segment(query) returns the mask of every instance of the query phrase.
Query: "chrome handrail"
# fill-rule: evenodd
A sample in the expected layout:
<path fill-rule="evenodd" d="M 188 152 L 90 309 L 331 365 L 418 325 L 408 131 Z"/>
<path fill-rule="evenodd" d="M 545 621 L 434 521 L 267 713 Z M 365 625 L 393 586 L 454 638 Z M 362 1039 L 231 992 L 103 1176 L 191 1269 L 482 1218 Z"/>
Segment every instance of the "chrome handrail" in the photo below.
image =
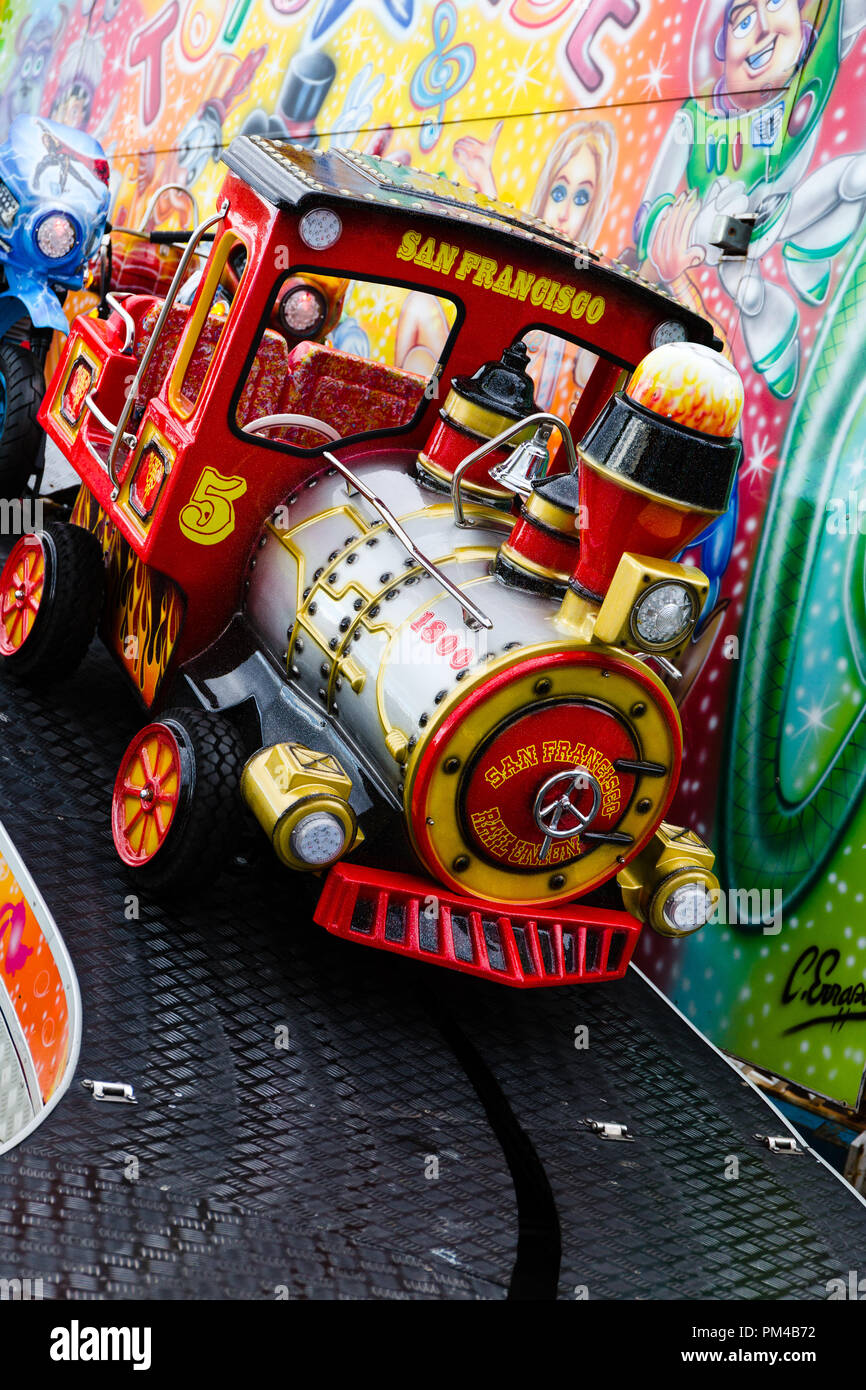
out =
<path fill-rule="evenodd" d="M 372 505 L 398 540 L 417 563 L 459 603 L 465 624 L 472 630 L 482 627 L 489 630 L 493 628 L 493 621 L 467 597 L 465 593 L 447 577 L 437 565 L 426 557 L 411 538 L 385 503 L 349 468 L 327 450 L 322 450 L 323 455 L 351 485 L 356 490 Z"/>
<path fill-rule="evenodd" d="M 255 433 L 266 428 L 277 427 L 289 427 L 312 428 L 323 434 L 334 443 L 340 442 L 342 438 L 334 428 L 315 417 L 299 414 L 289 414 L 285 413 L 259 417 L 245 423 L 240 427 L 244 432 Z"/>
<path fill-rule="evenodd" d="M 118 227 L 117 230 L 130 232 L 134 235 L 145 236 L 149 234 L 145 229 L 159 198 L 168 191 L 178 191 L 186 195 L 192 204 L 194 225 L 198 221 L 199 213 L 197 200 L 194 194 L 182 184 L 176 183 L 167 183 L 157 188 L 148 203 L 138 229 L 123 227 Z"/>
<path fill-rule="evenodd" d="M 558 430 L 565 446 L 571 473 L 577 473 L 578 462 L 574 444 L 565 422 L 555 415 L 547 412 L 537 412 L 522 419 L 482 445 L 464 458 L 457 466 L 452 476 L 451 495 L 455 524 L 464 530 L 484 523 L 466 519 L 460 489 L 460 485 L 464 474 L 472 465 L 512 438 L 515 434 L 520 433 L 537 424 L 544 423 Z"/>
<path fill-rule="evenodd" d="M 228 199 L 224 201 L 219 210 L 194 228 L 165 298 L 160 312 L 126 397 L 124 408 L 114 430 L 106 465 L 112 487 L 111 500 L 115 501 L 119 493 L 119 486 L 114 469 L 114 460 L 120 443 L 125 441 L 125 432 L 137 395 L 140 383 L 151 361 L 169 313 L 182 283 L 188 264 L 203 233 L 225 217 L 229 207 Z"/>
<path fill-rule="evenodd" d="M 87 437 L 83 430 L 80 437 L 85 447 L 91 456 L 104 471 L 106 467 L 106 461 L 98 452 L 92 442 Z"/>
<path fill-rule="evenodd" d="M 85 406 L 94 416 L 101 425 L 109 432 L 113 432 L 115 428 L 115 423 L 108 418 L 97 405 L 93 397 L 93 393 L 89 392 L 85 398 Z M 130 432 L 123 435 L 123 440 L 127 447 L 132 448 L 136 441 L 136 436 Z"/>
<path fill-rule="evenodd" d="M 135 331 L 135 321 L 114 293 L 107 293 L 104 300 L 117 312 L 124 322 L 126 333 L 122 350 L 124 354 L 128 352 L 134 341 Z M 111 429 L 115 428 L 112 423 Z"/>

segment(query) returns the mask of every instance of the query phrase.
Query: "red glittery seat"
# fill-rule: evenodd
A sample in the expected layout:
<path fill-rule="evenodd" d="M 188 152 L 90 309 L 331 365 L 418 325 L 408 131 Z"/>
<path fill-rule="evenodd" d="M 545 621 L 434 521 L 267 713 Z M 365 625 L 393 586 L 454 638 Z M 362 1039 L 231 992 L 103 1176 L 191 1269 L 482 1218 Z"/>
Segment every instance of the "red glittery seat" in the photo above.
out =
<path fill-rule="evenodd" d="M 367 431 L 399 427 L 412 419 L 423 396 L 426 381 L 421 376 L 312 342 L 303 340 L 288 355 L 288 372 L 279 405 L 279 412 L 308 415 L 331 425 L 344 438 Z M 299 447 L 315 447 L 323 442 L 322 436 L 311 430 L 288 428 L 281 432 L 282 439 Z"/>
<path fill-rule="evenodd" d="M 238 416 L 240 423 L 277 411 L 288 369 L 288 347 L 281 334 L 268 328 L 262 338 L 240 398 Z M 175 305 L 170 310 L 154 354 L 141 381 L 136 402 L 136 413 L 142 415 L 148 402 L 158 392 L 167 374 L 189 314 L 188 307 Z M 185 393 L 191 400 L 197 397 L 226 319 L 223 315 L 210 314 L 204 324 L 184 378 Z M 140 363 L 162 307 L 162 300 L 143 295 L 129 297 L 123 305 L 136 323 L 133 354 Z"/>

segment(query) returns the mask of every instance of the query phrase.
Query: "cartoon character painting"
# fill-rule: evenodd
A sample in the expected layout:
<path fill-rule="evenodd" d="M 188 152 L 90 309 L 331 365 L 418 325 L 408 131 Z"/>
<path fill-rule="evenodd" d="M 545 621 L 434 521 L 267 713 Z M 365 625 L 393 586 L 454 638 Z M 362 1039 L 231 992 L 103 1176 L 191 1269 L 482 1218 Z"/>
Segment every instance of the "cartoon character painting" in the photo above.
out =
<path fill-rule="evenodd" d="M 529 211 L 575 242 L 594 247 L 612 187 L 617 157 L 617 140 L 612 126 L 602 120 L 570 124 L 552 144 L 541 170 L 529 206 Z M 538 407 L 569 415 L 596 359 L 592 354 L 560 338 L 534 331 L 526 337 L 530 356 L 529 373 L 535 385 L 535 396 Z M 492 165 L 502 125 L 499 121 L 487 142 L 467 135 L 454 144 L 454 157 L 472 185 L 488 197 L 498 196 Z"/>
<path fill-rule="evenodd" d="M 267 53 L 267 45 L 262 45 L 249 53 L 241 60 L 228 53 L 220 54 L 212 66 L 208 89 L 200 106 L 185 124 L 177 142 L 176 158 L 179 178 L 189 188 L 200 178 L 209 162 L 219 160 L 224 146 L 224 125 L 229 114 L 235 105 L 246 97 L 257 70 Z"/>
<path fill-rule="evenodd" d="M 46 152 L 33 171 L 32 184 L 34 190 L 38 189 L 43 176 L 50 170 L 55 170 L 56 191 L 60 194 L 65 193 L 70 176 L 92 193 L 94 179 L 106 184 L 108 180 L 107 162 L 102 155 L 96 156 L 80 152 L 68 144 L 56 133 L 57 127 L 51 128 L 42 121 L 36 122 L 42 133 L 42 142 Z M 86 172 L 91 178 L 84 177 Z"/>
<path fill-rule="evenodd" d="M 15 63 L 5 79 L 3 95 L 0 99 L 0 138 L 4 138 L 13 120 L 20 114 L 33 115 L 39 111 L 49 64 L 65 21 L 66 11 L 63 5 L 57 7 L 57 18 L 28 16 L 24 18 L 17 31 L 15 39 Z"/>
<path fill-rule="evenodd" d="M 753 366 L 776 397 L 788 398 L 796 389 L 800 365 L 800 318 L 796 302 L 788 289 L 763 275 L 760 261 L 773 246 L 780 246 L 789 284 L 802 303 L 820 305 L 828 293 L 832 260 L 856 231 L 866 207 L 866 155 L 855 153 L 834 158 L 808 173 L 839 66 L 866 24 L 865 0 L 832 0 L 820 7 L 812 0 L 705 0 L 692 47 L 692 91 L 706 96 L 690 96 L 672 123 L 647 185 L 634 225 L 636 253 L 644 271 L 679 294 L 688 293 L 688 274 L 701 264 L 716 266 L 723 289 L 740 311 L 745 345 Z M 723 217 L 749 219 L 753 225 L 747 257 L 723 258 L 716 243 L 718 220 Z"/>

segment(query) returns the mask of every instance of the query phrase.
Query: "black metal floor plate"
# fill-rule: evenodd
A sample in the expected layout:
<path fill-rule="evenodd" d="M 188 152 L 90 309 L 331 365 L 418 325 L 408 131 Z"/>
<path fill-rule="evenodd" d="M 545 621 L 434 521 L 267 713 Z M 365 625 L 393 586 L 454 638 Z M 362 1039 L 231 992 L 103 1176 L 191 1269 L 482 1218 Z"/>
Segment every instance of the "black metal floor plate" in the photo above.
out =
<path fill-rule="evenodd" d="M 866 1208 L 811 1156 L 781 1157 L 759 1147 L 755 1132 L 781 1132 L 781 1121 L 636 973 L 617 985 L 521 993 L 338 942 L 309 921 L 316 890 L 263 859 L 251 869 L 226 875 L 210 899 L 171 909 L 142 900 L 138 918 L 111 848 L 107 812 L 117 761 L 141 718 L 110 661 L 97 649 L 73 682 L 48 695 L 0 683 L 0 813 L 55 916 L 77 970 L 84 1002 L 84 1035 L 78 1076 L 133 1083 L 138 1106 L 97 1104 L 78 1083 L 30 1139 L 0 1160 L 0 1277 L 42 1277 L 46 1297 L 501 1299 L 507 1295 L 605 1298 L 805 1298 L 825 1296 L 824 1284 L 862 1263 L 866 1244 Z M 585 1117 L 627 1123 L 635 1142 L 604 1141 L 581 1125 Z M 589 1048 L 574 1047 L 577 1025 L 589 1028 Z M 739 1177 L 724 1177 L 731 1155 L 739 1161 Z"/>

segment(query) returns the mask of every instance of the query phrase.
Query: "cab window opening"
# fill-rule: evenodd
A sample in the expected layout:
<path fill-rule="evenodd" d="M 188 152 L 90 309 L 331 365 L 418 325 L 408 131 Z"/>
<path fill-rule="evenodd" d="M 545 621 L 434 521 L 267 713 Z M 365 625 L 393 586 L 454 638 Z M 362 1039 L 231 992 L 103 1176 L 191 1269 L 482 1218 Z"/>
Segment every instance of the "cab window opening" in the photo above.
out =
<path fill-rule="evenodd" d="M 450 354 L 463 317 L 463 306 L 456 297 L 435 294 L 403 281 L 357 276 L 300 265 L 289 268 L 277 281 L 261 328 L 230 408 L 230 423 L 244 435 L 261 443 L 314 454 L 334 441 L 305 425 L 259 425 L 274 415 L 292 415 L 321 420 L 343 440 L 408 430 L 432 398 L 443 390 L 437 380 Z"/>
<path fill-rule="evenodd" d="M 619 358 L 575 336 L 557 333 L 548 326 L 531 325 L 520 332 L 512 342 L 523 343 L 529 355 L 527 372 L 533 382 L 534 396 L 538 410 L 555 414 L 567 424 L 573 437 L 580 437 L 596 417 L 611 396 L 624 385 L 631 371 Z"/>

